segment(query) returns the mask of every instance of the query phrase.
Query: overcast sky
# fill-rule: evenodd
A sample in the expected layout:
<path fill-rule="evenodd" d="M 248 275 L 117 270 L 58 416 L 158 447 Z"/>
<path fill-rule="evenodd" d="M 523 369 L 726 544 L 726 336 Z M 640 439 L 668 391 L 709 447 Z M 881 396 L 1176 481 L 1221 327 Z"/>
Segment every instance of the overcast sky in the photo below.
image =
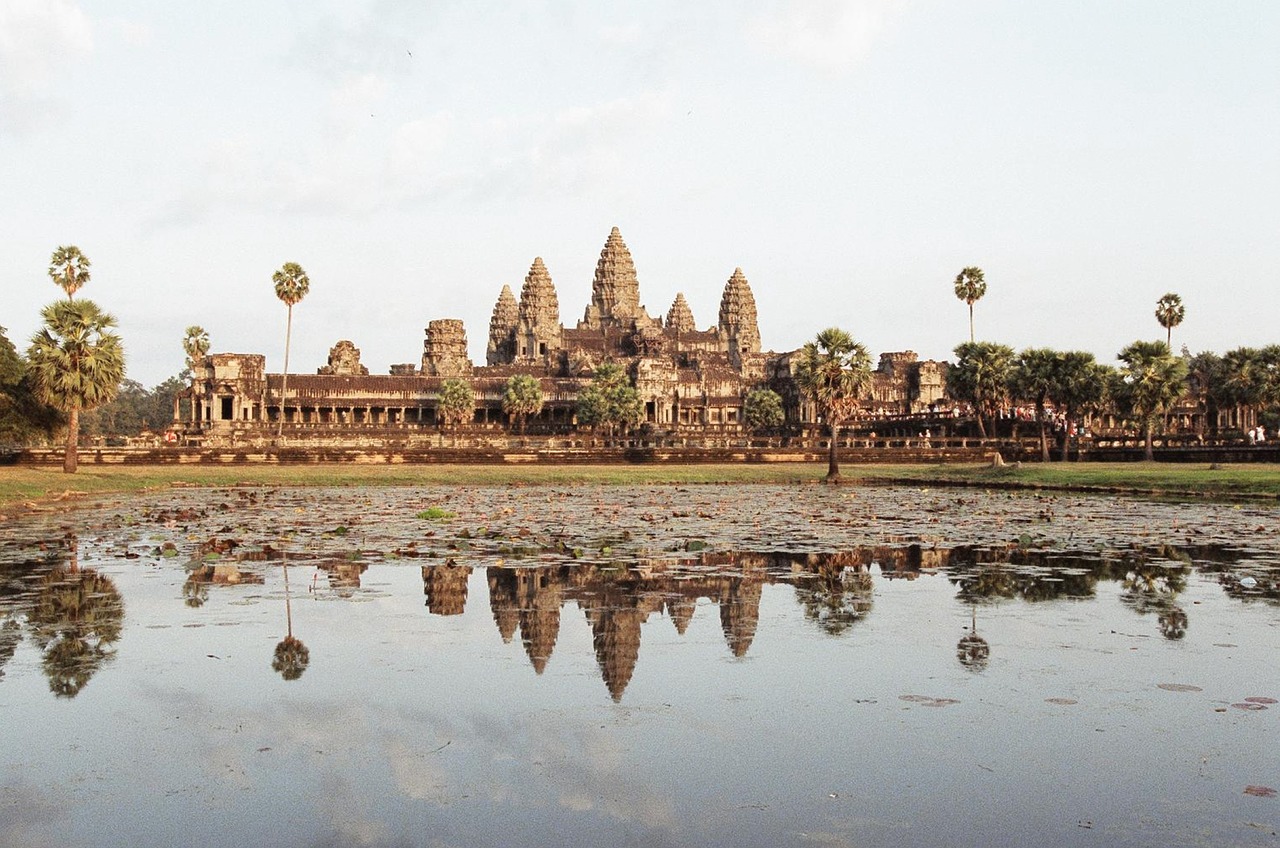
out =
<path fill-rule="evenodd" d="M 572 327 L 588 304 L 594 266 L 611 227 L 619 226 L 637 264 L 643 304 L 657 316 L 683 291 L 701 328 L 715 324 L 723 284 L 740 265 L 755 291 L 765 349 L 792 350 L 827 325 L 845 327 L 873 352 L 909 349 L 940 359 L 968 337 L 967 308 L 953 296 L 953 277 L 967 264 L 983 267 L 990 289 L 975 311 L 979 339 L 1092 351 L 1108 363 L 1130 340 L 1164 338 L 1152 312 L 1162 293 L 1181 293 L 1188 313 L 1173 342 L 1197 352 L 1280 341 L 1280 2 L 953 0 L 538 2 L 173 2 L 169 0 L 0 0 L 0 323 L 24 350 L 43 306 L 60 294 L 45 273 L 53 249 L 75 243 L 93 260 L 93 279 L 83 292 L 118 316 L 133 378 L 151 386 L 181 369 L 184 327 L 202 324 L 217 351 L 266 353 L 270 370 L 282 368 L 285 308 L 274 296 L 270 275 L 286 261 L 300 262 L 312 278 L 311 293 L 295 310 L 291 371 L 314 371 L 337 339 L 354 340 L 372 373 L 421 358 L 423 329 L 433 317 L 465 320 L 473 360 L 483 365 L 488 319 L 503 283 L 518 293 L 534 256 L 543 256 L 558 290 L 562 320 Z"/>

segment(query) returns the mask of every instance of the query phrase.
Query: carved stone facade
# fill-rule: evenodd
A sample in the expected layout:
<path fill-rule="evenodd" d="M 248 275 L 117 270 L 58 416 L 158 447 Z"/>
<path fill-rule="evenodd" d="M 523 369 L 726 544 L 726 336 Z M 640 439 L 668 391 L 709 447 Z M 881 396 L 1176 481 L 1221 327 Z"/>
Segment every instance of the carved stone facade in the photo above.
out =
<path fill-rule="evenodd" d="M 318 369 L 316 374 L 323 375 L 348 375 L 367 376 L 369 372 L 367 368 L 360 363 L 360 351 L 350 340 L 340 340 L 330 350 L 328 358 L 328 364 Z"/>
<path fill-rule="evenodd" d="M 544 409 L 527 422 L 531 433 L 573 433 L 577 398 L 603 362 L 622 365 L 643 402 L 645 433 L 697 441 L 747 433 L 742 410 L 749 392 L 768 387 L 782 395 L 791 426 L 815 422 L 815 412 L 795 388 L 792 353 L 762 352 L 756 302 L 744 270 L 736 267 L 723 287 L 717 325 L 699 331 L 683 293 L 677 295 L 665 318 L 650 316 L 641 304 L 637 267 L 617 227 L 612 229 L 599 256 L 584 317 L 572 329 L 561 324 L 558 293 L 543 258 L 533 259 L 518 300 L 504 284 L 491 314 L 483 367 L 469 360 L 465 327 L 458 319 L 431 319 L 426 329 L 420 364 L 395 364 L 388 375 L 369 375 L 353 342 L 342 340 L 331 349 L 328 363 L 314 375 L 290 374 L 285 398 L 281 376 L 264 374 L 265 359 L 259 355 L 216 354 L 206 358 L 193 379 L 191 399 L 195 432 L 186 436 L 213 444 L 269 441 L 282 415 L 287 437 L 364 445 L 391 438 L 404 442 L 436 433 L 439 390 L 445 378 L 463 378 L 471 384 L 477 403 L 474 424 L 502 429 L 511 423 L 501 409 L 506 382 L 515 374 L 534 376 L 542 385 Z M 882 355 L 871 397 L 863 405 L 890 414 L 924 411 L 943 397 L 945 363 L 919 361 L 912 351 Z"/>

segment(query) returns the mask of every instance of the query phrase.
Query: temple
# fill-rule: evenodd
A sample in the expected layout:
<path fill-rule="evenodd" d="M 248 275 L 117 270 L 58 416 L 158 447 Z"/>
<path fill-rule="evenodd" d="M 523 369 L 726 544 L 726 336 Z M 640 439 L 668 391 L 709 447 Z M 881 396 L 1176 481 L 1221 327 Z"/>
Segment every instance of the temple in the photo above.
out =
<path fill-rule="evenodd" d="M 282 375 L 266 373 L 263 354 L 209 354 L 193 370 L 192 384 L 174 418 L 185 443 L 224 446 L 264 444 L 279 432 L 293 444 L 430 444 L 440 439 L 439 393 L 446 380 L 459 379 L 469 383 L 476 401 L 471 433 L 510 432 L 515 424 L 501 403 L 509 380 L 516 375 L 529 375 L 540 382 L 543 408 L 521 425 L 531 434 L 553 436 L 577 432 L 576 403 L 602 363 L 622 366 L 643 405 L 643 420 L 638 429 L 649 436 L 695 444 L 747 433 L 743 404 L 753 389 L 770 388 L 781 396 L 788 425 L 796 428 L 815 421 L 814 410 L 797 389 L 793 378 L 795 352 L 763 351 L 755 297 L 743 268 L 735 268 L 724 282 L 716 324 L 700 329 L 683 293 L 678 293 L 665 315 L 651 316 L 642 302 L 636 264 L 617 227 L 608 234 L 594 273 L 589 304 L 573 327 L 562 322 L 557 287 L 542 257 L 533 258 L 517 299 L 509 285 L 501 287 L 490 320 L 483 367 L 469 359 L 466 329 L 459 319 L 429 320 L 420 361 L 391 365 L 386 375 L 371 375 L 352 340 L 338 341 L 315 374 L 288 374 L 287 387 Z M 864 404 L 881 412 L 910 413 L 927 409 L 943 397 L 945 365 L 902 352 L 884 354 L 874 375 L 873 395 Z"/>

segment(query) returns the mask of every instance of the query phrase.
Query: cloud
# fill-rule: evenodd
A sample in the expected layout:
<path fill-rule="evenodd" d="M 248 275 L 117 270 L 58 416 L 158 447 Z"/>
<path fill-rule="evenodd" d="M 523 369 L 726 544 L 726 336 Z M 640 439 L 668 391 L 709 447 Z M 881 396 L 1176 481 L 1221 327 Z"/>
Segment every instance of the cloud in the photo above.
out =
<path fill-rule="evenodd" d="M 796 0 L 778 4 L 750 19 L 746 26 L 746 37 L 760 50 L 828 72 L 845 72 L 859 63 L 869 54 L 888 22 L 903 4 L 903 0 Z"/>
<path fill-rule="evenodd" d="M 463 118 L 448 111 L 427 114 L 384 129 L 369 122 L 367 109 L 363 128 L 351 117 L 358 104 L 387 96 L 382 78 L 369 74 L 340 85 L 329 96 L 337 132 L 299 135 L 300 145 L 286 147 L 255 137 L 227 138 L 212 144 L 194 166 L 184 191 L 166 203 L 153 224 L 195 224 L 216 209 L 227 208 L 277 214 L 366 215 L 385 208 L 424 200 L 465 199 L 473 202 L 583 193 L 605 182 L 614 186 L 624 182 L 630 156 L 670 113 L 669 98 L 663 92 L 647 92 L 547 114 Z"/>
<path fill-rule="evenodd" d="M 75 5 L 65 0 L 0 0 L 0 132 L 23 133 L 55 120 L 58 101 L 49 92 L 65 68 L 86 59 L 93 51 L 92 29 L 88 17 Z"/>

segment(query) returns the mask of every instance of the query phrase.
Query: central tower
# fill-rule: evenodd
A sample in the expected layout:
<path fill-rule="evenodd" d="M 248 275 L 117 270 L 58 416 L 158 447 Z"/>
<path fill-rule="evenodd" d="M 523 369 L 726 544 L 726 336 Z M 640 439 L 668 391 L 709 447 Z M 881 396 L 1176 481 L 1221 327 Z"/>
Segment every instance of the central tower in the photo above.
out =
<path fill-rule="evenodd" d="M 634 261 L 617 228 L 613 227 L 601 253 L 593 279 L 591 304 L 586 309 L 581 327 L 596 330 L 614 327 L 632 331 L 638 325 L 647 326 L 653 323 L 640 304 L 638 282 Z"/>

